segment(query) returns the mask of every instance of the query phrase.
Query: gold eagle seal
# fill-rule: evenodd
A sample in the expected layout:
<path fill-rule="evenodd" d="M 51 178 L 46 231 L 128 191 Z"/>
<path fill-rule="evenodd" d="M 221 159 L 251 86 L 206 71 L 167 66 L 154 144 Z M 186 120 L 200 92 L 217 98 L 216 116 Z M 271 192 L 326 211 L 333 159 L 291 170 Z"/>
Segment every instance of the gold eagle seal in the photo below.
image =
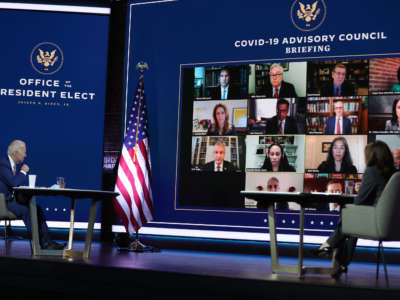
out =
<path fill-rule="evenodd" d="M 51 75 L 59 71 L 63 65 L 64 56 L 62 51 L 60 47 L 56 44 L 51 42 L 41 42 L 34 47 L 31 53 L 30 59 L 32 67 L 39 73 L 45 75 Z"/>
<path fill-rule="evenodd" d="M 291 18 L 292 22 L 296 28 L 302 31 L 311 31 L 317 29 L 324 21 L 326 16 L 327 10 L 324 0 L 295 0 L 291 7 Z"/>

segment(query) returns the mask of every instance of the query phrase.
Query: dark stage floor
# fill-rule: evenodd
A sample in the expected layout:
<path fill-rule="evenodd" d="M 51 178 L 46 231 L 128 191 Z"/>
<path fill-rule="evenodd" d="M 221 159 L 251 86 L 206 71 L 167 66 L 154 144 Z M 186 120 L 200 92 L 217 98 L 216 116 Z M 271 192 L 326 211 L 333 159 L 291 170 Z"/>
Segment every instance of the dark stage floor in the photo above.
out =
<path fill-rule="evenodd" d="M 115 245 L 97 242 L 93 244 L 90 258 L 86 261 L 46 257 L 32 258 L 28 240 L 11 240 L 5 245 L 4 240 L 0 240 L 0 281 L 1 293 L 8 296 L 2 299 L 22 299 L 27 296 L 38 296 L 42 299 L 100 299 L 141 296 L 147 299 L 306 299 L 378 299 L 400 299 L 400 265 L 395 264 L 398 252 L 388 252 L 390 287 L 386 288 L 382 269 L 379 281 L 375 281 L 376 266 L 374 262 L 364 262 L 357 260 L 351 264 L 348 274 L 339 281 L 335 281 L 327 275 L 309 275 L 300 280 L 293 275 L 272 275 L 267 243 L 244 243 L 157 238 L 145 237 L 143 241 L 161 248 L 161 252 L 144 253 L 120 252 Z M 281 253 L 287 255 L 280 258 L 281 263 L 296 265 L 297 259 L 289 255 L 296 250 L 295 246 L 283 245 Z M 330 266 L 330 260 L 306 257 L 303 263 L 307 266 Z M 83 249 L 83 242 L 75 242 L 75 248 Z M 246 247 L 250 248 L 248 253 L 237 250 Z M 367 255 L 373 257 L 373 253 L 369 249 Z"/>

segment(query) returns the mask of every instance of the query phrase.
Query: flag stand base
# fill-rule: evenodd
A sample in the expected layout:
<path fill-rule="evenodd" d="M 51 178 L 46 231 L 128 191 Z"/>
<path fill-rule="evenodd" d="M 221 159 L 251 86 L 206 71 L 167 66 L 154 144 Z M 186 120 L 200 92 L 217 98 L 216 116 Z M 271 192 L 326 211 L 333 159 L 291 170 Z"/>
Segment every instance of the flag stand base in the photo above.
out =
<path fill-rule="evenodd" d="M 160 252 L 160 249 L 156 248 L 156 247 L 144 245 L 144 244 L 140 242 L 138 234 L 136 232 L 136 236 L 134 240 L 130 243 L 128 247 L 124 248 L 119 248 L 119 251 L 136 252 Z"/>
<path fill-rule="evenodd" d="M 136 239 L 131 243 L 127 249 L 127 251 L 132 252 L 154 252 L 159 251 L 154 248 L 155 247 L 144 245 L 143 242 L 142 244 L 138 238 L 134 238 Z"/>

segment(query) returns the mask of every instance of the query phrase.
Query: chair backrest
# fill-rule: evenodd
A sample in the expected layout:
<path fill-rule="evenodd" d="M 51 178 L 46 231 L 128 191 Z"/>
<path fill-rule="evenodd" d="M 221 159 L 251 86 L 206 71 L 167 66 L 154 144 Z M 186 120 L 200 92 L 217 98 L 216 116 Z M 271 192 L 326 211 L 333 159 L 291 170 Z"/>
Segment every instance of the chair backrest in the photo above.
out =
<path fill-rule="evenodd" d="M 400 172 L 395 172 L 389 180 L 384 189 L 376 205 L 376 209 L 377 227 L 379 234 L 382 238 L 382 240 L 400 240 L 400 176 Z"/>

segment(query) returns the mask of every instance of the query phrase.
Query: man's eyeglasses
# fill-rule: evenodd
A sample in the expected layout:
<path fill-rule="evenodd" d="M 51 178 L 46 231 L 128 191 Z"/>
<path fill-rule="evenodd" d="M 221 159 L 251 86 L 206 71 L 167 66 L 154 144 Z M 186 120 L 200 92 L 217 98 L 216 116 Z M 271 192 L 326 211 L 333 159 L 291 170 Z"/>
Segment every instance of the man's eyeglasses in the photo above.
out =
<path fill-rule="evenodd" d="M 268 185 L 267 187 L 269 188 L 267 189 L 278 188 L 278 185 Z"/>
<path fill-rule="evenodd" d="M 275 78 L 283 75 L 283 73 L 278 73 L 276 74 L 270 74 L 270 78 L 271 77 Z"/>

